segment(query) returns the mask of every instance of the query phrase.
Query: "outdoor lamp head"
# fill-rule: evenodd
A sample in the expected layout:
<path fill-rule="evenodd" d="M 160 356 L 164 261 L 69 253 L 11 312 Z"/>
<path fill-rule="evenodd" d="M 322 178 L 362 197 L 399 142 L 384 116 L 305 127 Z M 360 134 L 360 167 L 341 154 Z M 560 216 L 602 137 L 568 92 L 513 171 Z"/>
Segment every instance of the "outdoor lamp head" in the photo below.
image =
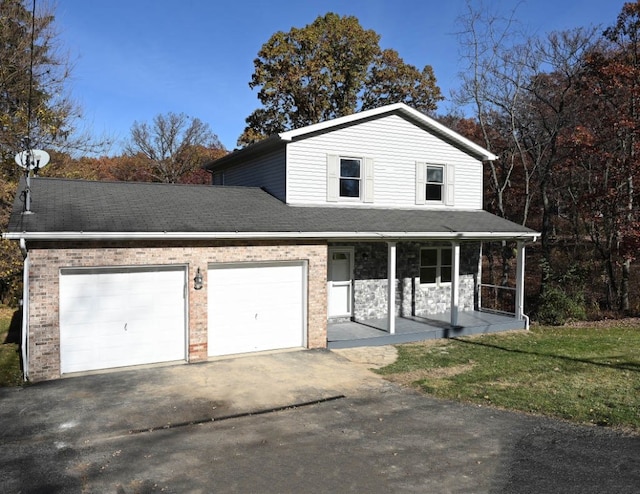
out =
<path fill-rule="evenodd" d="M 197 271 L 195 276 L 193 280 L 194 282 L 194 288 L 195 290 L 199 290 L 203 288 L 203 278 L 201 273 L 200 268 L 197 268 Z"/>

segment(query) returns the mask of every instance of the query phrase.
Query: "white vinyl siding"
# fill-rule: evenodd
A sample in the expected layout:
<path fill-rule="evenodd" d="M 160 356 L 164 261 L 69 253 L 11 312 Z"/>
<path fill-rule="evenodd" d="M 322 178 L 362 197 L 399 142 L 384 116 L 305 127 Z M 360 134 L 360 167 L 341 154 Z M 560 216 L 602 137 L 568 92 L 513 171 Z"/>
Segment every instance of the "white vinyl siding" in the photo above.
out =
<path fill-rule="evenodd" d="M 328 175 L 328 155 L 357 157 L 370 158 L 370 164 L 373 171 L 369 182 L 365 179 L 364 189 L 369 188 L 372 198 L 370 205 L 385 207 L 453 207 L 463 209 L 482 209 L 482 166 L 481 162 L 400 116 L 391 115 L 338 129 L 289 143 L 287 147 L 287 202 L 293 204 L 325 205 L 331 196 L 327 188 L 330 182 Z M 416 205 L 416 165 L 418 161 L 428 163 L 443 163 L 456 168 L 452 176 L 456 179 L 447 192 L 453 195 L 450 205 Z M 361 204 L 350 202 L 350 206 Z"/>
<path fill-rule="evenodd" d="M 286 194 L 286 162 L 284 149 L 263 156 L 258 159 L 251 159 L 239 165 L 224 169 L 214 171 L 214 178 L 218 174 L 223 176 L 223 184 L 227 186 L 242 186 L 261 187 L 274 196 L 284 201 Z"/>

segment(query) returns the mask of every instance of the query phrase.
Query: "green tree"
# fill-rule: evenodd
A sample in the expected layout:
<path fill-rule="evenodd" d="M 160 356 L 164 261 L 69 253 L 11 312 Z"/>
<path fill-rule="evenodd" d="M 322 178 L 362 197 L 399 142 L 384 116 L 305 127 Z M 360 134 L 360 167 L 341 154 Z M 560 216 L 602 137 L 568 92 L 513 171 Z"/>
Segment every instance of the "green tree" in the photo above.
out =
<path fill-rule="evenodd" d="M 238 145 L 247 145 L 279 132 L 350 114 L 360 110 L 373 108 L 389 103 L 404 102 L 424 112 L 433 112 L 442 98 L 431 67 L 427 65 L 421 70 L 405 63 L 395 50 L 381 50 L 379 43 L 380 36 L 372 30 L 364 30 L 355 17 L 328 13 L 303 28 L 293 28 L 288 32 L 277 32 L 263 45 L 254 62 L 255 70 L 249 85 L 252 89 L 260 87 L 258 98 L 264 107 L 256 109 L 246 120 L 247 126 L 238 140 Z"/>

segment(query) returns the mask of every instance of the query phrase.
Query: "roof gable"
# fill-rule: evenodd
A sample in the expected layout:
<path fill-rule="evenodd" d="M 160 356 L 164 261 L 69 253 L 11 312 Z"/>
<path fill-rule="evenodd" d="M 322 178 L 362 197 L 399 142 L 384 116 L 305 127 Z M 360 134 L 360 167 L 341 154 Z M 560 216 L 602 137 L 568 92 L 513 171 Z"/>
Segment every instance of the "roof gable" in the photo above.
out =
<path fill-rule="evenodd" d="M 458 148 L 477 159 L 481 161 L 491 161 L 496 160 L 497 156 L 435 120 L 403 103 L 396 103 L 364 111 L 280 133 L 241 149 L 235 151 L 206 165 L 204 168 L 211 171 L 244 160 L 279 147 L 285 146 L 288 142 L 331 131 L 347 126 L 356 125 L 362 122 L 382 118 L 391 114 L 396 114 L 410 121 L 418 126 Z"/>
<path fill-rule="evenodd" d="M 497 159 L 495 155 L 433 119 L 403 103 L 396 103 L 318 123 L 278 134 L 283 141 L 290 141 L 310 135 L 328 131 L 348 125 L 354 125 L 360 122 L 384 117 L 390 114 L 397 114 L 409 120 L 428 131 L 449 142 L 482 161 L 491 161 Z"/>

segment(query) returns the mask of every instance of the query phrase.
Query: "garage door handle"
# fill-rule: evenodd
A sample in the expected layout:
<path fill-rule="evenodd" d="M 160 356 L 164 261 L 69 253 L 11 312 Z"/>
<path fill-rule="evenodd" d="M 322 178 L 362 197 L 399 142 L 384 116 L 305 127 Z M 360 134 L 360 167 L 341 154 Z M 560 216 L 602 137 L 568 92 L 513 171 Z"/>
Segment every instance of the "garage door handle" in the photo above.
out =
<path fill-rule="evenodd" d="M 127 323 L 125 323 L 124 328 L 125 331 L 127 331 Z"/>
<path fill-rule="evenodd" d="M 255 320 L 257 320 L 258 316 L 257 312 L 255 315 Z"/>

